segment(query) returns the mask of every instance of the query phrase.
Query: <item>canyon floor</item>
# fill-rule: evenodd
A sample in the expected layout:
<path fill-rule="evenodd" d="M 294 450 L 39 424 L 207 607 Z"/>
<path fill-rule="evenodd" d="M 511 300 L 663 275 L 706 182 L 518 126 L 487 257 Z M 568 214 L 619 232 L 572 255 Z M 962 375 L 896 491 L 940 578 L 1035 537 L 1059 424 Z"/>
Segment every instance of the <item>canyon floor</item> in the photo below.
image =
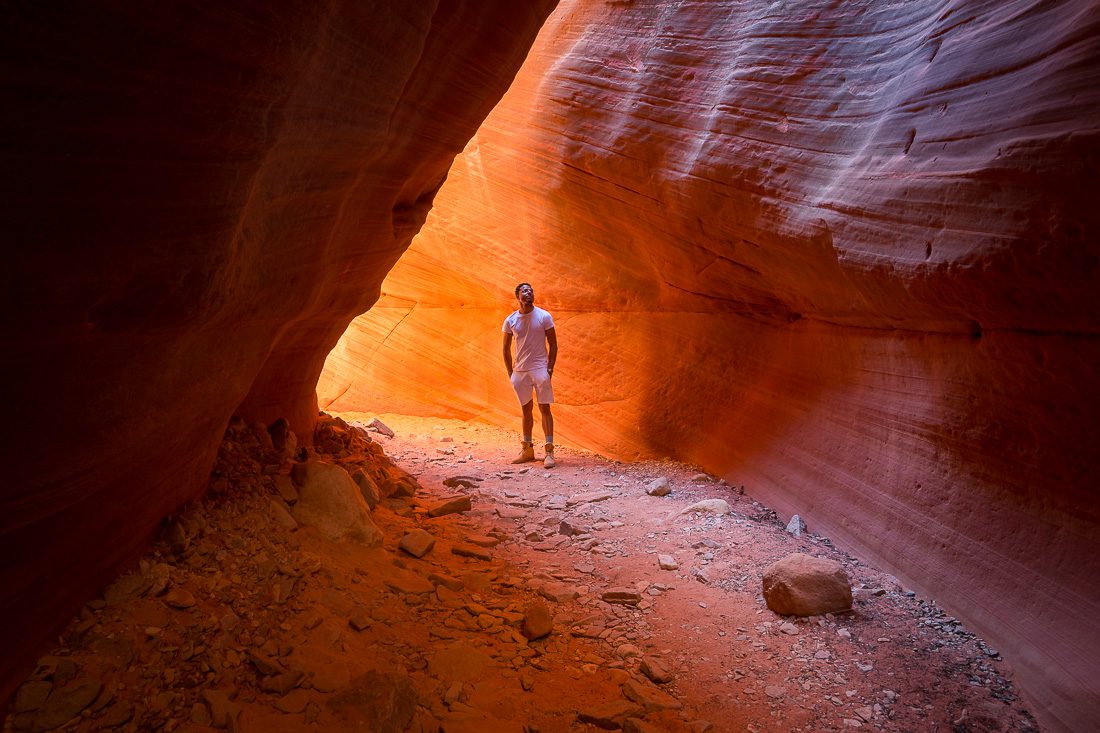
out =
<path fill-rule="evenodd" d="M 341 417 L 419 483 L 415 497 L 381 499 L 371 516 L 385 538 L 379 547 L 327 541 L 312 527 L 298 525 L 286 510 L 293 500 L 273 479 L 289 467 L 272 464 L 247 428 L 230 428 L 209 491 L 170 522 L 148 556 L 84 607 L 21 689 L 9 709 L 2 730 L 321 731 L 551 733 L 623 728 L 628 731 L 954 731 L 1037 731 L 998 654 L 929 600 L 905 590 L 894 578 L 849 556 L 812 530 L 793 537 L 770 509 L 752 500 L 752 486 L 731 485 L 671 460 L 623 463 L 559 445 L 557 468 L 508 463 L 519 449 L 514 434 L 495 427 L 437 419 L 378 415 L 394 436 L 360 432 L 374 416 L 344 413 Z M 761 573 L 770 563 L 797 551 L 842 562 L 855 590 L 851 612 L 808 618 L 781 618 L 767 608 L 761 594 Z M 529 641 L 523 633 L 525 615 L 543 603 L 554 617 L 550 635 Z M 428 531 L 436 543 L 419 559 L 398 548 L 400 540 L 416 528 Z M 430 510 L 456 495 L 469 496 L 470 510 L 433 517 Z M 683 510 L 702 499 L 724 499 L 732 511 L 725 515 Z M 650 497 L 645 487 L 667 477 L 672 493 Z M 661 569 L 658 555 L 672 556 L 678 568 Z M 355 460 L 346 451 L 320 460 Z M 609 589 L 627 603 L 605 602 Z"/>

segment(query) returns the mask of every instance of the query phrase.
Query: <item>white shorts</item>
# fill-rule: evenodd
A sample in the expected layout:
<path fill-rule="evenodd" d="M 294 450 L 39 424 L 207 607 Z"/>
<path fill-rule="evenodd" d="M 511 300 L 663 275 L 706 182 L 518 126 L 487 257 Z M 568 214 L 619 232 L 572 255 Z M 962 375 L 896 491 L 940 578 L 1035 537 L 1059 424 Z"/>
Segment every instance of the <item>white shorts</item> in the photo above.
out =
<path fill-rule="evenodd" d="M 513 371 L 510 379 L 522 407 L 532 400 L 532 389 L 536 393 L 538 404 L 549 404 L 554 402 L 551 379 L 547 369 L 544 367 L 529 371 Z"/>

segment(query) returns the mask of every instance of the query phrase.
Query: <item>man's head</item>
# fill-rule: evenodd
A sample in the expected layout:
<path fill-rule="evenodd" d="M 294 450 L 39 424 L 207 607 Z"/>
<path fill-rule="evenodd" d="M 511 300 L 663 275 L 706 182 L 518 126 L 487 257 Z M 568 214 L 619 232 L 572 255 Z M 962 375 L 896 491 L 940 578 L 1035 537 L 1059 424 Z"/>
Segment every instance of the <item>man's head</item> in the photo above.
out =
<path fill-rule="evenodd" d="M 516 286 L 515 293 L 517 299 L 521 305 L 526 305 L 533 304 L 534 295 L 533 288 L 529 283 L 523 282 Z"/>

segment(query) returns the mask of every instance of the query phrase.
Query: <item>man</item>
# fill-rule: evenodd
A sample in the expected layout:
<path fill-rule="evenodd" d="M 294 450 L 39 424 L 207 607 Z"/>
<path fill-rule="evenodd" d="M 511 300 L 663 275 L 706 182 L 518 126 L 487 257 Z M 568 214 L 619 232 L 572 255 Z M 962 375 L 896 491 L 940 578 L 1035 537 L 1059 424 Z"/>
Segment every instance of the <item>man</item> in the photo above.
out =
<path fill-rule="evenodd" d="M 528 283 L 521 283 L 514 290 L 520 307 L 505 319 L 503 326 L 503 358 L 513 387 L 522 407 L 523 440 L 520 455 L 511 462 L 517 464 L 536 460 L 533 447 L 533 391 L 537 398 L 545 440 L 544 466 L 549 469 L 556 465 L 553 452 L 553 419 L 550 408 L 553 398 L 551 380 L 557 355 L 557 340 L 552 316 L 546 311 L 535 306 L 533 287 Z M 515 343 L 515 363 L 512 354 L 513 339 Z"/>

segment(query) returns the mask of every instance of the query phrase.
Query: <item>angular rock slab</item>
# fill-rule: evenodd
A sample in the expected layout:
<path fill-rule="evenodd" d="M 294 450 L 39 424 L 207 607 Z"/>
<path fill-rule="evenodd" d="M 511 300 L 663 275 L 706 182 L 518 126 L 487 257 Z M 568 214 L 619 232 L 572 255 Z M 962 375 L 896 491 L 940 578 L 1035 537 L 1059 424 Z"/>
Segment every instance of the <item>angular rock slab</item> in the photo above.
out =
<path fill-rule="evenodd" d="M 809 616 L 845 611 L 851 608 L 852 596 L 849 579 L 840 564 L 831 560 L 795 553 L 777 561 L 765 569 L 763 576 L 763 594 L 769 609 L 781 615 Z"/>
<path fill-rule="evenodd" d="M 368 507 L 358 487 L 346 470 L 337 465 L 316 461 L 312 461 L 296 467 L 295 475 L 300 477 L 299 499 L 290 512 L 300 524 L 315 527 L 325 539 L 336 542 L 355 542 L 374 547 L 382 544 L 383 534 L 371 518 Z"/>

